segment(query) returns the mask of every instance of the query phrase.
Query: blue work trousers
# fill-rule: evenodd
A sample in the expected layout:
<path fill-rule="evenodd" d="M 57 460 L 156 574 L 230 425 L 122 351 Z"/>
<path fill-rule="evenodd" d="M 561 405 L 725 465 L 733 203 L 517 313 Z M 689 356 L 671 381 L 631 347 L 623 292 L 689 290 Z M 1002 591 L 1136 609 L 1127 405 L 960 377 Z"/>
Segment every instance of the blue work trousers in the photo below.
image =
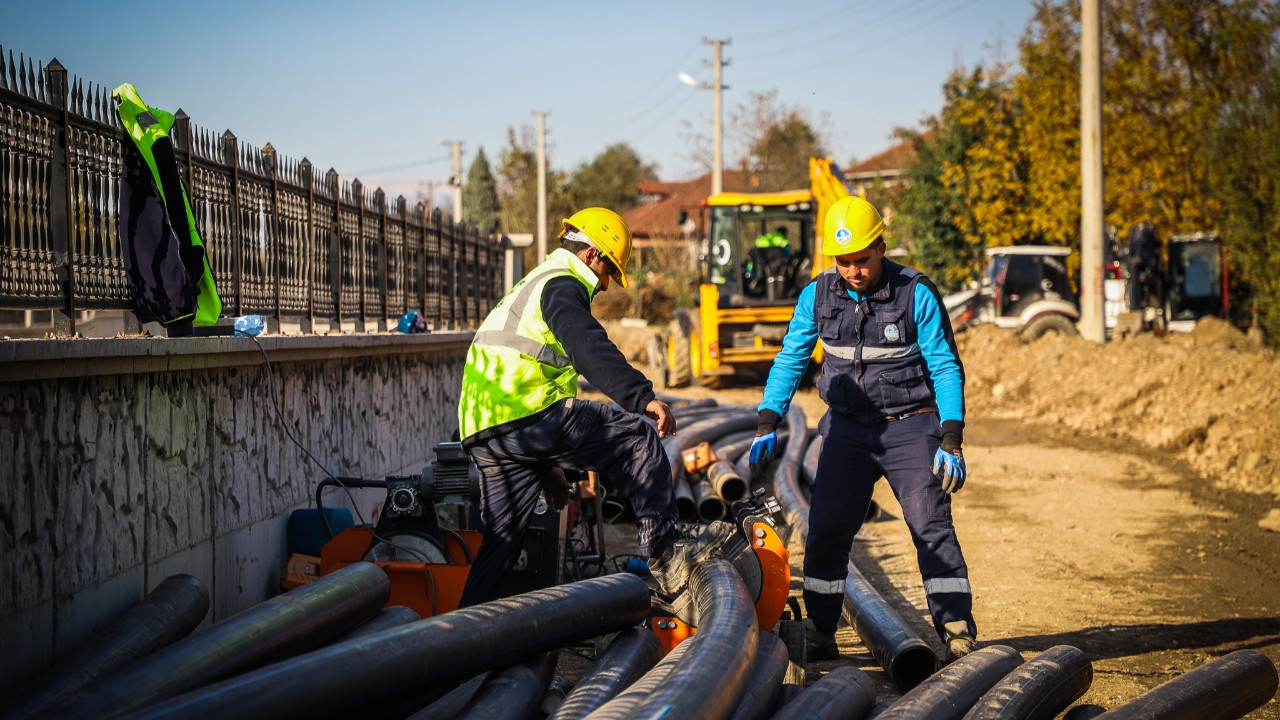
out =
<path fill-rule="evenodd" d="M 804 564 L 805 584 L 804 598 L 808 615 L 820 631 L 834 633 L 842 611 L 843 587 L 853 539 L 863 523 L 876 481 L 885 476 L 898 500 L 916 548 L 918 565 L 925 585 L 929 610 L 939 636 L 945 639 L 944 624 L 965 621 L 969 633 L 976 638 L 967 569 L 953 524 L 950 496 L 941 489 L 940 480 L 932 474 L 932 459 L 942 440 L 937 413 L 928 412 L 866 425 L 838 413 L 830 412 L 824 420 L 825 434 L 812 493 Z"/>
<path fill-rule="evenodd" d="M 568 399 L 551 406 L 534 422 L 470 446 L 467 450 L 480 471 L 482 542 L 468 575 L 460 602 L 461 608 L 496 599 L 506 595 L 512 569 L 517 561 L 541 491 L 543 473 L 550 468 L 600 471 L 630 502 L 637 518 L 638 540 L 642 548 L 673 528 L 677 517 L 669 462 L 656 430 L 639 415 L 618 410 L 601 402 Z"/>

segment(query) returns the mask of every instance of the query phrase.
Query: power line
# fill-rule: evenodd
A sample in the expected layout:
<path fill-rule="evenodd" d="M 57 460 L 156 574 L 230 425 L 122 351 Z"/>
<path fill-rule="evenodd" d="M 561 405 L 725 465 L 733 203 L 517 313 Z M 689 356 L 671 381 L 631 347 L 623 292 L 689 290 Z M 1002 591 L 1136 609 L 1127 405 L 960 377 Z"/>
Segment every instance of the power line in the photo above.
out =
<path fill-rule="evenodd" d="M 855 31 L 860 37 L 876 30 L 909 11 L 926 0 L 912 0 L 914 1 L 893 6 L 888 13 L 878 18 L 872 18 L 864 21 L 853 29 L 848 28 L 816 38 L 811 38 L 800 44 L 774 50 L 759 54 L 742 56 L 735 58 L 741 61 L 749 61 L 775 58 L 779 56 L 805 51 L 812 52 L 814 47 L 822 46 L 829 42 L 849 37 Z"/>
<path fill-rule="evenodd" d="M 783 29 L 766 31 L 757 33 L 735 34 L 738 39 L 774 38 L 802 31 L 812 31 L 815 26 L 835 18 L 851 13 L 860 9 L 858 5 L 851 4 L 847 7 L 812 19 L 802 24 Z"/>
<path fill-rule="evenodd" d="M 365 169 L 350 173 L 343 173 L 352 177 L 357 177 L 361 175 L 375 175 L 381 173 L 388 172 L 447 161 L 452 159 L 452 155 L 447 155 L 430 158 L 426 158 L 377 168 Z"/>
<path fill-rule="evenodd" d="M 760 82 L 785 77 L 789 77 L 809 71 L 830 66 L 835 63 L 840 63 L 869 52 L 880 49 L 954 14 L 980 0 L 967 0 L 953 8 L 930 19 L 909 28 L 901 33 L 885 39 L 881 42 L 873 45 L 861 47 L 851 53 L 823 60 L 813 64 L 782 71 L 777 74 L 763 77 L 749 78 L 751 82 Z"/>
<path fill-rule="evenodd" d="M 667 70 L 663 72 L 661 78 L 638 95 L 633 96 L 634 100 L 620 105 L 623 107 L 636 105 L 667 83 L 675 84 L 671 81 L 675 72 L 680 69 L 693 53 L 699 48 L 699 44 L 694 44 L 688 48 L 684 54 Z M 590 124 L 615 117 L 615 113 L 608 112 L 580 119 L 580 121 Z M 671 95 L 670 91 L 663 99 L 664 100 Z"/>

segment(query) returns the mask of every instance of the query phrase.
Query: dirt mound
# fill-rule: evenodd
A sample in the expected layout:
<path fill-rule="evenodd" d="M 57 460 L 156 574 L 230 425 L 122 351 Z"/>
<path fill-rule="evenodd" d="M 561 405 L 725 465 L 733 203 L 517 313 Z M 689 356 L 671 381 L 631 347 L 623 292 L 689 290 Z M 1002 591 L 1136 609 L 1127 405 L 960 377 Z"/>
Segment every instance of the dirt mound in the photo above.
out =
<path fill-rule="evenodd" d="M 990 325 L 971 329 L 957 337 L 968 380 L 966 397 L 971 413 L 1059 424 L 1084 434 L 1097 434 L 1128 440 L 1184 459 L 1194 470 L 1230 487 L 1280 496 L 1280 414 L 1280 357 L 1255 345 L 1226 322 L 1211 318 L 1202 320 L 1192 332 L 1161 337 L 1147 334 L 1097 345 L 1076 337 L 1046 336 L 1030 344 L 1022 344 L 1013 334 Z"/>

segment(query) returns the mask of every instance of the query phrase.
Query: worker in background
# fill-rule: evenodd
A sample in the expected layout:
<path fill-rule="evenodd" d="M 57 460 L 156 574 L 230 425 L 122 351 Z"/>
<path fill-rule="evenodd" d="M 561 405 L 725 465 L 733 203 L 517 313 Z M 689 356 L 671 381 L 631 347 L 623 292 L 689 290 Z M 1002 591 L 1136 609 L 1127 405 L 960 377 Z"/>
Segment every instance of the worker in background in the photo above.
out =
<path fill-rule="evenodd" d="M 818 427 L 824 438 L 813 487 L 804 562 L 807 648 L 811 659 L 830 659 L 839 655 L 834 635 L 841 614 L 843 590 L 852 542 L 865 517 L 874 485 L 882 475 L 888 479 L 910 528 L 935 629 L 947 646 L 948 662 L 974 650 L 976 634 L 967 569 L 953 525 L 950 495 L 964 486 L 966 468 L 961 449 L 964 420 L 963 370 L 947 315 L 935 285 L 921 273 L 885 259 L 884 222 L 873 206 L 856 195 L 838 200 L 825 216 L 822 252 L 836 261 L 801 292 L 781 350 L 775 357 L 759 408 L 759 426 L 749 454 L 753 469 L 770 459 L 776 448 L 776 427 L 786 413 L 817 342 L 826 353 L 817 387 L 829 410 Z"/>
<path fill-rule="evenodd" d="M 483 540 L 468 576 L 459 605 L 465 607 L 505 596 L 511 573 L 544 485 L 552 496 L 568 494 L 560 468 L 603 472 L 629 500 L 636 515 L 638 545 L 663 593 L 672 597 L 684 591 L 691 565 L 713 552 L 724 538 L 726 523 L 695 538 L 677 528 L 671 468 L 660 439 L 676 431 L 676 420 L 669 406 L 655 397 L 651 382 L 629 364 L 590 311 L 591 300 L 615 281 L 624 287 L 633 238 L 623 218 L 606 208 L 587 208 L 564 220 L 560 246 L 503 297 L 477 330 L 465 362 L 459 405 L 459 436 L 481 474 L 481 516 Z M 580 371 L 592 385 L 615 401 L 622 410 L 600 402 L 576 399 Z M 645 415 L 656 422 L 656 429 L 642 420 Z"/>
<path fill-rule="evenodd" d="M 778 226 L 774 231 L 760 235 L 754 240 L 754 246 L 748 253 L 744 268 L 745 289 L 748 295 L 777 299 L 781 299 L 782 295 L 779 288 L 773 288 L 770 294 L 770 286 L 784 281 L 791 250 L 785 226 Z"/>

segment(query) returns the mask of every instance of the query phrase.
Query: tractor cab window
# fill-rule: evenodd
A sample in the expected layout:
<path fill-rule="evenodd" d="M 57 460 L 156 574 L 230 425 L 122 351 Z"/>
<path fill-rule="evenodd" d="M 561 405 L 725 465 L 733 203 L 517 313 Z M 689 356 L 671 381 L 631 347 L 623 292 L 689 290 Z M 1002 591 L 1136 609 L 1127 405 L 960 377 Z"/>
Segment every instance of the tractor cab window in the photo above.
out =
<path fill-rule="evenodd" d="M 735 207 L 712 207 L 711 212 L 710 233 L 708 253 L 708 278 L 710 282 L 721 286 L 721 297 L 739 292 L 740 282 L 738 267 L 740 254 L 738 250 L 736 212 Z"/>
<path fill-rule="evenodd" d="M 1208 315 L 1218 314 L 1223 306 L 1221 250 L 1217 242 L 1170 242 L 1168 246 L 1171 293 L 1169 299 L 1169 320 L 1193 320 Z"/>
<path fill-rule="evenodd" d="M 718 206 L 712 208 L 708 253 L 708 281 L 721 286 L 722 302 L 734 303 L 739 302 L 773 303 L 794 299 L 811 279 L 814 232 L 810 204 L 806 202 L 785 206 L 769 206 L 746 204 L 732 207 Z"/>

